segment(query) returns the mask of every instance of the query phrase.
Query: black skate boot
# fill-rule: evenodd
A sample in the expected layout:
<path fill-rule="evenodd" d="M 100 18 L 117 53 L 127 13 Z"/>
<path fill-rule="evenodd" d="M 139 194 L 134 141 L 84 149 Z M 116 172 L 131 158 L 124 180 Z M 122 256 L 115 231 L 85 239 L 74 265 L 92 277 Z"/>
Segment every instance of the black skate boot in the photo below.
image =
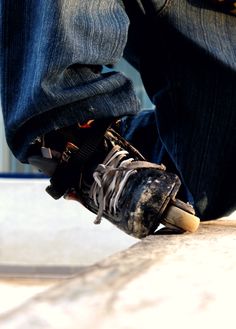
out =
<path fill-rule="evenodd" d="M 126 233 L 137 238 L 141 238 L 155 233 L 161 223 L 168 228 L 194 232 L 199 224 L 199 219 L 195 217 L 193 207 L 175 198 L 181 184 L 177 175 L 166 172 L 164 166 L 147 162 L 142 155 L 113 129 L 109 128 L 107 122 L 96 121 L 79 127 L 78 125 L 55 131 L 41 138 L 32 146 L 28 161 L 50 177 L 50 185 L 46 190 L 55 199 L 62 197 L 77 200 L 96 215 L 95 223 L 100 223 L 103 216 Z"/>

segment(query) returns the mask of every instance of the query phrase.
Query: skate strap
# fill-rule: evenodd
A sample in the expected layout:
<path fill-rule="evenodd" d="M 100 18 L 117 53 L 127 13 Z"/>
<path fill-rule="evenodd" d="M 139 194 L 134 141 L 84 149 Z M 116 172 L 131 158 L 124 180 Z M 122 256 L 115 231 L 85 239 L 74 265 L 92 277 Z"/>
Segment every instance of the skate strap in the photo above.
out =
<path fill-rule="evenodd" d="M 57 167 L 50 181 L 51 185 L 47 187 L 46 191 L 50 194 L 53 198 L 58 199 L 64 195 L 68 189 L 75 185 L 78 181 L 81 173 L 81 169 L 91 157 L 96 150 L 103 139 L 106 131 L 111 123 L 111 119 L 106 119 L 101 122 L 92 128 L 90 133 L 86 139 L 83 144 L 79 147 L 69 142 L 68 142 L 65 150 L 63 153 L 61 161 Z"/>

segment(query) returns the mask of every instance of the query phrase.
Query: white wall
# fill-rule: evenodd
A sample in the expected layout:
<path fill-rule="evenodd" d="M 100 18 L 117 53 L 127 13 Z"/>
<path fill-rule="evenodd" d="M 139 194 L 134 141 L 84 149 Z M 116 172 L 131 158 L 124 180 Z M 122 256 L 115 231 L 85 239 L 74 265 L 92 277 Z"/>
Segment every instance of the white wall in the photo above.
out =
<path fill-rule="evenodd" d="M 24 165 L 19 162 L 12 154 L 6 142 L 4 127 L 2 113 L 1 109 L 0 110 L 0 173 L 9 173 L 7 172 L 14 173 L 29 173 L 33 172 L 33 168 L 28 165 Z M 1 107 L 1 103 L 0 106 Z"/>
<path fill-rule="evenodd" d="M 5 139 L 4 128 L 3 124 L 2 111 L 0 114 L 0 171 L 4 171 L 8 170 L 9 166 L 9 155 L 8 150 Z M 0 105 L 1 107 L 1 103 Z"/>

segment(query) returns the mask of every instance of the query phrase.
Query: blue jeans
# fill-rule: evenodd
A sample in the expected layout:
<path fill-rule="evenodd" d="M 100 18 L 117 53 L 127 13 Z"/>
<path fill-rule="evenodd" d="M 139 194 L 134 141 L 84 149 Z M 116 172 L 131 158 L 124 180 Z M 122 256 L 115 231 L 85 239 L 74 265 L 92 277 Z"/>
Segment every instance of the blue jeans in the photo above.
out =
<path fill-rule="evenodd" d="M 114 72 L 103 73 L 102 66 L 115 64 L 123 54 L 139 70 L 148 94 L 156 106 L 156 111 L 144 112 L 130 119 L 124 120 L 124 135 L 131 140 L 136 140 L 153 162 L 166 162 L 171 170 L 177 171 L 185 188 L 186 198 L 194 203 L 198 215 L 203 219 L 211 219 L 225 215 L 236 208 L 236 155 L 236 73 L 236 22 L 235 17 L 217 11 L 205 0 L 146 0 L 142 1 L 118 0 L 49 0 L 25 1 L 1 0 L 1 96 L 7 139 L 12 152 L 23 162 L 27 162 L 26 155 L 29 144 L 37 137 L 51 130 L 93 118 L 120 117 L 137 114 L 140 109 L 130 81 L 123 74 Z M 133 137 L 141 134 L 146 122 L 146 137 L 141 140 Z"/>
<path fill-rule="evenodd" d="M 102 66 L 115 64 L 122 56 L 127 39 L 129 21 L 121 2 L 116 0 L 28 0 L 24 1 L 6 0 L 0 0 L 0 10 L 1 38 L 0 42 L 1 68 L 1 93 L 3 114 L 6 130 L 6 137 L 11 150 L 20 161 L 27 162 L 26 155 L 29 144 L 39 136 L 54 129 L 68 126 L 77 122 L 83 123 L 93 118 L 116 117 L 137 113 L 139 109 L 139 103 L 134 93 L 131 81 L 120 73 L 112 72 L 102 73 Z"/>

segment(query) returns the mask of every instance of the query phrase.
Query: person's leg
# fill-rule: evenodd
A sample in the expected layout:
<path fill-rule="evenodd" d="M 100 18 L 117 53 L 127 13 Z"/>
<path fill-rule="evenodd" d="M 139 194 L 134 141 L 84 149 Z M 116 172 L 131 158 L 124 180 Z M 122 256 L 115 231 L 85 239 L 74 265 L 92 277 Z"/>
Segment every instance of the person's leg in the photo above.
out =
<path fill-rule="evenodd" d="M 138 67 L 150 97 L 157 106 L 157 125 L 160 139 L 165 149 L 174 163 L 183 182 L 191 193 L 197 213 L 203 219 L 213 219 L 226 215 L 236 208 L 236 194 L 235 190 L 236 178 L 236 148 L 236 95 L 235 91 L 236 79 L 236 22 L 235 17 L 216 11 L 208 1 L 200 1 L 172 0 L 161 8 L 161 1 L 144 1 L 144 10 L 133 12 L 127 1 L 131 23 L 135 24 L 134 16 L 147 24 L 143 30 L 143 40 L 140 33 L 136 38 L 135 27 L 130 30 L 130 41 L 126 50 L 127 58 Z M 139 46 L 142 39 L 142 47 Z M 152 46 L 156 43 L 156 49 Z"/>
<path fill-rule="evenodd" d="M 129 21 L 121 3 L 115 0 L 92 0 L 88 1 L 74 0 L 49 0 L 27 1 L 0 0 L 0 27 L 1 33 L 0 48 L 0 59 L 1 91 L 2 107 L 8 144 L 17 158 L 23 162 L 27 162 L 26 156 L 29 145 L 37 137 L 52 130 L 73 124 L 77 122 L 83 123 L 90 119 L 110 117 L 118 117 L 128 113 L 135 114 L 139 109 L 139 105 L 133 91 L 132 84 L 124 75 L 116 72 L 101 74 L 102 66 L 116 63 L 121 57 L 126 41 Z"/>
<path fill-rule="evenodd" d="M 122 136 L 135 147 L 139 150 L 146 160 L 158 164 L 164 164 L 168 172 L 172 172 L 179 176 L 180 174 L 165 147 L 164 143 L 161 141 L 157 125 L 157 109 L 146 109 L 133 116 L 125 116 L 120 120 L 119 125 L 119 131 Z M 181 187 L 178 192 L 178 198 L 186 202 L 193 204 L 192 196 L 191 195 L 186 187 L 182 181 Z"/>
<path fill-rule="evenodd" d="M 102 215 L 126 232 L 139 238 L 154 233 L 161 222 L 193 231 L 189 221 L 179 220 L 183 216 L 194 220 L 194 230 L 198 227 L 198 221 L 192 214 L 194 209 L 174 199 L 180 184 L 177 175 L 166 172 L 164 167 L 146 161 L 140 153 L 108 126 L 113 118 L 118 118 L 126 114 L 135 114 L 140 108 L 131 83 L 123 74 L 112 72 L 102 73 L 102 66 L 115 63 L 121 56 L 126 42 L 129 21 L 121 1 L 113 0 L 88 1 L 76 0 L 63 1 L 45 0 L 21 2 L 1 0 L 1 93 L 7 140 L 11 149 L 20 161 L 30 163 L 50 176 L 50 184 L 46 191 L 57 200 L 61 197 L 76 199 L 93 212 L 97 214 L 96 223 L 100 223 Z M 169 213 L 173 209 L 178 211 L 178 225 L 174 223 Z"/>

